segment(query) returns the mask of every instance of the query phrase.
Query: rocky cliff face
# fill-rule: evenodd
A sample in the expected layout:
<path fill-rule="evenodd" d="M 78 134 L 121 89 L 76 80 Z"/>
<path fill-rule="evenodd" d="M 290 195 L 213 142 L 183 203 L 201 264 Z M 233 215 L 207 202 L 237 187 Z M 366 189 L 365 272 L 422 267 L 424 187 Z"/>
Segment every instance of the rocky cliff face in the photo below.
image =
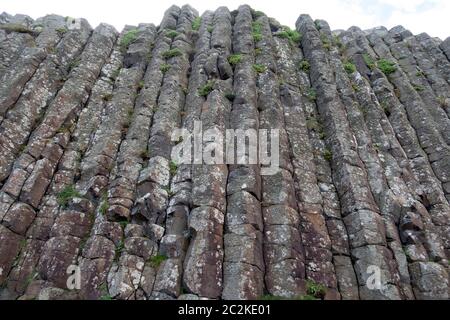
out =
<path fill-rule="evenodd" d="M 50 15 L 34 21 L 26 16 L 0 15 L 0 296 L 4 299 L 252 299 L 264 298 L 337 299 L 449 299 L 450 217 L 450 38 L 443 42 L 425 34 L 415 35 L 401 27 L 363 31 L 355 27 L 345 31 L 331 31 L 327 23 L 301 14 L 293 31 L 245 5 L 232 12 L 223 7 L 200 16 L 190 6 L 168 8 L 160 25 L 146 24 L 126 28 L 120 33 L 104 23 L 93 30 L 86 21 Z M 177 165 L 171 162 L 171 131 L 180 127 L 191 129 L 195 121 L 202 121 L 204 128 L 231 129 L 280 129 L 280 169 L 276 175 L 260 175 L 260 165 Z"/>

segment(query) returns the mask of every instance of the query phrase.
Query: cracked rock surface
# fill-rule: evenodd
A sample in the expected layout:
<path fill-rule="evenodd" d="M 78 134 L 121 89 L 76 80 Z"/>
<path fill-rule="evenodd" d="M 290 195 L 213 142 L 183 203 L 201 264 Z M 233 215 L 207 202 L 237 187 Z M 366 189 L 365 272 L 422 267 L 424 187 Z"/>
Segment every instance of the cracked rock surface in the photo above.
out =
<path fill-rule="evenodd" d="M 34 20 L 24 15 L 0 14 L 0 299 L 119 299 L 123 300 L 252 299 L 450 299 L 450 37 L 443 41 L 423 33 L 416 36 L 401 26 L 387 28 L 331 30 L 327 22 L 302 14 L 291 29 L 245 4 L 233 11 L 225 7 L 199 14 L 193 7 L 169 7 L 159 25 L 144 23 L 119 31 L 104 23 L 93 29 L 86 20 L 50 15 Z M 199 120 L 203 130 L 212 129 L 225 136 L 225 130 L 279 129 L 279 169 L 274 175 L 261 175 L 261 164 L 173 164 L 170 151 L 180 142 L 170 139 L 175 128 L 193 129 Z"/>

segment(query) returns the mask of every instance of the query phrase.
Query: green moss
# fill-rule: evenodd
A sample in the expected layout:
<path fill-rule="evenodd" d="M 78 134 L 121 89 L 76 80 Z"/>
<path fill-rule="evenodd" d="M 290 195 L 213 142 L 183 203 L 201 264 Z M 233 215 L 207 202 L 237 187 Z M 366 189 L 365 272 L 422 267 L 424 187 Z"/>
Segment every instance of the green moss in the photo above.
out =
<path fill-rule="evenodd" d="M 299 65 L 299 69 L 305 72 L 309 72 L 310 68 L 310 64 L 307 60 L 303 60 L 301 61 L 300 61 Z"/>
<path fill-rule="evenodd" d="M 362 56 L 365 63 L 370 70 L 373 70 L 376 66 L 376 65 L 372 57 L 368 54 L 363 54 Z"/>
<path fill-rule="evenodd" d="M 228 57 L 228 62 L 233 66 L 234 66 L 241 62 L 242 58 L 242 55 L 240 54 L 233 54 Z"/>
<path fill-rule="evenodd" d="M 168 50 L 163 53 L 162 56 L 167 59 L 178 56 L 182 55 L 182 51 L 180 49 L 176 48 L 170 50 Z"/>
<path fill-rule="evenodd" d="M 201 96 L 206 97 L 209 93 L 213 91 L 214 83 L 213 81 L 208 81 L 205 85 L 199 88 L 198 89 L 198 95 Z"/>
<path fill-rule="evenodd" d="M 197 17 L 193 20 L 192 24 L 192 28 L 194 31 L 198 31 L 201 25 L 201 21 L 202 21 L 201 17 Z"/>
<path fill-rule="evenodd" d="M 208 32 L 211 33 L 212 33 L 214 29 L 213 26 L 208 26 L 207 29 Z"/>
<path fill-rule="evenodd" d="M 102 201 L 99 208 L 99 212 L 103 215 L 107 215 L 106 214 L 109 208 L 109 206 L 107 194 L 105 191 L 102 196 Z"/>
<path fill-rule="evenodd" d="M 137 38 L 139 34 L 139 30 L 137 29 L 134 29 L 130 30 L 124 34 L 120 42 L 120 47 L 122 51 L 122 52 L 126 52 L 130 44 L 132 44 Z"/>
<path fill-rule="evenodd" d="M 322 41 L 323 47 L 324 49 L 329 50 L 331 49 L 331 43 L 329 39 L 328 39 L 326 35 L 322 34 L 320 37 L 321 41 Z"/>
<path fill-rule="evenodd" d="M 59 33 L 60 35 L 64 35 L 67 31 L 68 33 L 68 29 L 65 27 L 61 27 L 54 30 Z"/>
<path fill-rule="evenodd" d="M 254 22 L 252 22 L 252 35 L 255 42 L 257 42 L 261 41 L 263 37 L 262 34 L 262 25 L 260 22 L 256 21 Z"/>
<path fill-rule="evenodd" d="M 309 117 L 308 119 L 307 117 L 306 123 L 307 129 L 313 131 L 318 132 L 318 133 L 323 131 L 322 127 L 318 120 L 314 117 Z"/>
<path fill-rule="evenodd" d="M 70 201 L 74 198 L 80 198 L 81 194 L 77 191 L 73 185 L 69 185 L 64 188 L 59 194 L 58 192 L 57 198 L 58 204 L 64 207 L 66 207 Z"/>
<path fill-rule="evenodd" d="M 377 62 L 377 64 L 378 68 L 386 75 L 388 75 L 394 73 L 397 69 L 397 68 L 394 62 L 384 59 L 382 59 Z"/>
<path fill-rule="evenodd" d="M 120 241 L 116 247 L 115 252 L 115 256 L 114 260 L 117 261 L 118 261 L 124 248 L 124 242 L 122 241 Z"/>
<path fill-rule="evenodd" d="M 416 76 L 419 77 L 425 77 L 425 75 L 423 71 L 419 70 L 416 72 Z"/>
<path fill-rule="evenodd" d="M 262 73 L 266 71 L 267 70 L 266 66 L 265 66 L 261 64 L 255 64 L 252 66 L 254 71 L 257 73 Z"/>
<path fill-rule="evenodd" d="M 345 70 L 348 74 L 352 74 L 352 73 L 356 72 L 356 67 L 353 63 L 349 62 L 345 62 L 344 64 L 344 68 Z"/>
<path fill-rule="evenodd" d="M 176 174 L 178 167 L 178 166 L 174 161 L 170 161 L 169 166 L 169 171 L 171 176 L 174 176 Z"/>
<path fill-rule="evenodd" d="M 413 85 L 413 88 L 418 92 L 420 92 L 424 90 L 424 87 L 419 85 Z"/>
<path fill-rule="evenodd" d="M 323 155 L 324 159 L 330 162 L 332 159 L 332 153 L 330 149 L 326 148 L 323 152 Z"/>
<path fill-rule="evenodd" d="M 160 71 L 164 74 L 172 67 L 168 64 L 164 63 L 160 66 Z"/>
<path fill-rule="evenodd" d="M 326 288 L 324 285 L 316 283 L 315 281 L 311 280 L 307 280 L 306 284 L 307 294 L 315 298 L 324 298 L 326 294 Z"/>
<path fill-rule="evenodd" d="M 162 262 L 168 259 L 169 258 L 165 255 L 157 254 L 159 255 L 154 256 L 149 259 L 149 262 L 152 267 L 156 269 L 162 264 Z"/>
<path fill-rule="evenodd" d="M 173 39 L 177 36 L 178 36 L 179 33 L 177 31 L 173 30 L 169 30 L 166 32 L 166 36 L 172 39 Z"/>
<path fill-rule="evenodd" d="M 100 298 L 100 300 L 113 300 L 112 296 L 110 294 L 109 296 L 107 285 L 106 283 L 103 283 L 99 288 L 102 294 Z"/>
<path fill-rule="evenodd" d="M 310 101 L 316 101 L 317 99 L 317 95 L 316 91 L 312 88 L 310 89 L 309 89 L 307 93 L 306 94 L 306 95 Z"/>
<path fill-rule="evenodd" d="M 291 44 L 299 44 L 301 40 L 301 35 L 298 31 L 294 30 L 292 30 L 288 27 L 287 26 L 283 26 L 281 31 L 275 35 L 289 40 Z"/>
<path fill-rule="evenodd" d="M 261 11 L 252 11 L 252 15 L 253 19 L 256 19 L 262 16 L 265 16 L 265 13 Z"/>

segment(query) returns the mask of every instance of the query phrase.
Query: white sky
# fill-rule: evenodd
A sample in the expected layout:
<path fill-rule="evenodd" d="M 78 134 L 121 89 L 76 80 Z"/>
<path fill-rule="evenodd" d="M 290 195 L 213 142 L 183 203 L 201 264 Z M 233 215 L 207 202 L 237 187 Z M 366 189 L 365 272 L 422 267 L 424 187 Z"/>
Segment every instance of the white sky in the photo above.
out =
<path fill-rule="evenodd" d="M 87 19 L 94 28 L 102 21 L 113 25 L 119 30 L 126 24 L 135 25 L 141 22 L 159 24 L 166 9 L 173 4 L 181 5 L 188 3 L 202 13 L 206 10 L 213 10 L 222 5 L 226 6 L 231 10 L 237 9 L 240 4 L 247 3 L 255 9 L 263 11 L 269 16 L 276 19 L 281 23 L 293 27 L 298 16 L 303 13 L 309 13 L 313 19 L 323 19 L 329 22 L 332 29 L 346 29 L 352 25 L 356 25 L 363 29 L 383 25 L 390 28 L 400 24 L 414 33 L 426 32 L 432 36 L 436 36 L 444 39 L 450 36 L 450 0 L 306 0 L 180 0 L 77 0 L 66 1 L 58 0 L 0 0 L 0 12 L 5 11 L 11 14 L 22 13 L 35 18 L 52 13 L 78 18 L 82 17 Z"/>

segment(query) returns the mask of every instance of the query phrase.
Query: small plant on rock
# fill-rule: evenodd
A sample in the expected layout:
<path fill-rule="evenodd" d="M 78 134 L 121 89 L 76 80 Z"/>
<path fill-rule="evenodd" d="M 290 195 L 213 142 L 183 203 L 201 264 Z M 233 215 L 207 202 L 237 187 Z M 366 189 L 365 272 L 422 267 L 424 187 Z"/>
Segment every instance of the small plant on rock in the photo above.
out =
<path fill-rule="evenodd" d="M 117 261 L 118 261 L 124 248 L 124 242 L 122 241 L 120 241 L 116 247 L 115 252 L 115 256 L 114 260 Z"/>
<path fill-rule="evenodd" d="M 230 64 L 230 65 L 234 66 L 241 62 L 242 58 L 242 55 L 240 54 L 233 54 L 228 57 L 228 61 Z"/>
<path fill-rule="evenodd" d="M 193 20 L 192 24 L 192 28 L 194 31 L 198 31 L 201 25 L 201 17 L 197 17 Z"/>
<path fill-rule="evenodd" d="M 154 256 L 149 259 L 149 262 L 152 267 L 156 269 L 162 264 L 162 262 L 168 259 L 169 258 L 165 255 L 157 254 L 159 255 Z"/>
<path fill-rule="evenodd" d="M 394 62 L 384 59 L 382 59 L 377 62 L 377 64 L 378 68 L 386 75 L 388 75 L 394 73 L 397 69 L 397 68 Z"/>
<path fill-rule="evenodd" d="M 317 99 L 317 94 L 315 90 L 311 88 L 312 89 L 309 89 L 307 93 L 306 94 L 306 95 L 311 102 L 316 101 Z"/>
<path fill-rule="evenodd" d="M 54 30 L 59 33 L 61 35 L 63 35 L 69 30 L 65 27 L 61 27 Z"/>
<path fill-rule="evenodd" d="M 165 63 L 160 66 L 160 71 L 164 74 L 169 70 L 171 66 L 168 64 Z"/>
<path fill-rule="evenodd" d="M 362 56 L 365 63 L 370 70 L 373 70 L 376 66 L 376 65 L 372 57 L 368 54 L 363 54 Z"/>
<path fill-rule="evenodd" d="M 353 63 L 349 62 L 345 62 L 347 63 L 344 63 L 344 67 L 345 71 L 349 74 L 351 74 L 355 72 L 356 72 L 356 67 Z"/>
<path fill-rule="evenodd" d="M 130 44 L 132 44 L 137 38 L 139 34 L 139 30 L 137 29 L 134 29 L 130 30 L 124 34 L 120 42 L 120 47 L 122 51 L 122 52 L 126 52 Z"/>
<path fill-rule="evenodd" d="M 257 73 L 262 73 L 266 71 L 267 70 L 266 66 L 265 66 L 261 64 L 255 64 L 252 66 L 254 71 Z"/>
<path fill-rule="evenodd" d="M 262 26 L 260 22 L 256 21 L 252 23 L 252 35 L 255 42 L 261 41 L 263 37 L 262 36 Z"/>
<path fill-rule="evenodd" d="M 182 55 L 182 51 L 180 49 L 176 48 L 169 50 L 166 51 L 162 54 L 164 58 L 168 59 L 171 58 Z"/>
<path fill-rule="evenodd" d="M 81 194 L 77 191 L 73 185 L 69 185 L 64 188 L 59 194 L 58 192 L 57 198 L 58 204 L 64 207 L 66 207 L 70 201 L 74 198 L 80 198 Z"/>
<path fill-rule="evenodd" d="M 307 73 L 310 69 L 310 65 L 308 61 L 307 60 L 303 60 L 301 61 L 300 61 L 299 65 L 299 69 Z"/>
<path fill-rule="evenodd" d="M 169 171 L 171 176 L 174 176 L 176 174 L 178 167 L 178 166 L 174 161 L 170 161 L 169 166 Z"/>
<path fill-rule="evenodd" d="M 173 30 L 169 30 L 166 32 L 166 36 L 172 39 L 173 39 L 177 36 L 178 36 L 179 33 L 177 31 Z"/>
<path fill-rule="evenodd" d="M 209 93 L 213 91 L 214 86 L 214 82 L 212 81 L 208 81 L 205 85 L 199 88 L 198 91 L 199 96 L 206 97 Z"/>
<path fill-rule="evenodd" d="M 332 159 L 332 153 L 330 149 L 327 148 L 323 151 L 323 155 L 324 159 L 328 161 L 329 163 Z"/>
<path fill-rule="evenodd" d="M 315 281 L 311 280 L 307 280 L 306 285 L 307 290 L 307 294 L 310 295 L 315 298 L 319 298 L 321 299 L 325 297 L 326 293 L 326 288 L 324 285 L 316 283 Z"/>
<path fill-rule="evenodd" d="M 281 31 L 276 34 L 278 36 L 289 40 L 291 44 L 296 44 L 300 43 L 301 39 L 301 34 L 295 30 L 291 30 L 289 27 L 285 26 L 283 26 Z"/>

